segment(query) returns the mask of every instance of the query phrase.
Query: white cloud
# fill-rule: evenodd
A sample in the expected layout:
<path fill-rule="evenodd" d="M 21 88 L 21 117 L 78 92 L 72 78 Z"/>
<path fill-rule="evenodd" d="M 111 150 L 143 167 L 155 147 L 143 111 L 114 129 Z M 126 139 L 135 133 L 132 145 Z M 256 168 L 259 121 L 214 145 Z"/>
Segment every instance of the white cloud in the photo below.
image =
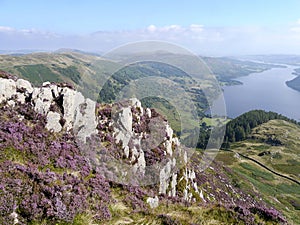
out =
<path fill-rule="evenodd" d="M 149 25 L 147 28 L 147 30 L 151 32 L 155 32 L 157 28 L 156 27 L 155 25 Z"/>
<path fill-rule="evenodd" d="M 293 27 L 287 27 L 275 30 L 259 27 L 207 27 L 200 24 L 192 24 L 188 26 L 173 25 L 163 26 L 150 25 L 144 29 L 111 31 L 99 31 L 91 34 L 83 35 L 60 35 L 55 33 L 33 29 L 23 29 L 19 30 L 9 27 L 4 27 L 0 26 L 0 38 L 1 48 L 5 47 L 7 50 L 26 49 L 39 49 L 54 50 L 60 48 L 74 48 L 91 51 L 107 51 L 118 46 L 131 42 L 149 40 L 165 41 L 180 45 L 200 54 L 213 55 L 259 54 L 284 53 L 300 54 L 300 21 L 296 22 Z"/>
<path fill-rule="evenodd" d="M 293 27 L 291 27 L 290 31 L 298 33 L 299 31 L 300 33 L 300 19 L 298 19 Z"/>
<path fill-rule="evenodd" d="M 290 30 L 293 32 L 300 32 L 300 26 L 298 27 L 292 27 Z"/>
<path fill-rule="evenodd" d="M 172 31 L 173 31 L 177 32 L 182 30 L 181 26 L 179 25 L 171 25 L 169 26 L 165 26 L 159 29 L 161 31 L 167 32 Z"/>
<path fill-rule="evenodd" d="M 193 32 L 198 32 L 196 33 L 201 32 L 203 31 L 203 25 L 195 24 L 191 24 L 189 27 L 189 29 Z"/>
<path fill-rule="evenodd" d="M 14 28 L 5 26 L 0 26 L 0 32 L 11 32 L 15 30 Z"/>

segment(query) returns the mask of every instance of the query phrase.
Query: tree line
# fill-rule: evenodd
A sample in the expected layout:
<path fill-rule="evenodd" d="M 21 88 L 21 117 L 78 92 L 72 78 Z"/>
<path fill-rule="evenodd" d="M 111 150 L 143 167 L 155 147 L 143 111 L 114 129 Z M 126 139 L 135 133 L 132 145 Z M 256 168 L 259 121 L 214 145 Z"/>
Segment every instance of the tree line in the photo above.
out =
<path fill-rule="evenodd" d="M 251 132 L 251 130 L 259 125 L 267 122 L 271 120 L 278 119 L 287 121 L 295 124 L 299 124 L 296 120 L 288 118 L 280 114 L 273 112 L 267 112 L 263 110 L 254 110 L 247 112 L 232 120 L 226 125 L 226 129 L 224 141 L 226 143 L 231 142 L 235 142 L 244 140 L 248 137 Z"/>

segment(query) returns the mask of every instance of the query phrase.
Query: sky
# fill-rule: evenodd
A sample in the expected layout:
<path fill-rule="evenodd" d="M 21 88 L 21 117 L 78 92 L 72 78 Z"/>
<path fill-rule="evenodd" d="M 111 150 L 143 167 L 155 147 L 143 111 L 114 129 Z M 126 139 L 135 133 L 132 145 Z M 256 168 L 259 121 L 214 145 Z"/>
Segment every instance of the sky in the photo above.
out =
<path fill-rule="evenodd" d="M 74 0 L 53 0 L 49 1 L 43 0 L 0 0 L 0 50 L 36 49 L 43 50 L 55 50 L 61 48 L 70 48 L 98 52 L 104 52 L 121 45 L 132 42 L 150 40 L 166 41 L 186 48 L 198 54 L 209 55 L 234 55 L 257 54 L 300 54 L 300 0 L 294 0 L 212 0 L 150 0 L 146 1 L 126 0 L 88 0 L 84 1 Z"/>

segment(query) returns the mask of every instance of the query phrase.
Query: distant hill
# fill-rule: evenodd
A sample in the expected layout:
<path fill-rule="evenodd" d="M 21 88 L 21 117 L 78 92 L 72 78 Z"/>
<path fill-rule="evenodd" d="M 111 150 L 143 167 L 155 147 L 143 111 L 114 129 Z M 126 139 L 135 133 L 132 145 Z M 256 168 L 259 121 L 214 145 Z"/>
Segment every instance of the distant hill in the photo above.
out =
<path fill-rule="evenodd" d="M 251 60 L 258 61 L 266 63 L 272 63 L 294 65 L 300 65 L 300 55 L 289 55 L 275 54 L 273 55 L 253 55 L 234 57 L 236 58 L 246 60 Z"/>
<path fill-rule="evenodd" d="M 247 112 L 232 120 L 226 125 L 225 143 L 226 142 L 235 142 L 244 140 L 248 138 L 250 134 L 252 129 L 258 126 L 271 120 L 278 119 L 284 120 L 298 125 L 297 121 L 288 118 L 280 114 L 273 112 L 267 112 L 263 110 L 253 110 L 248 112 Z"/>
<path fill-rule="evenodd" d="M 286 85 L 291 88 L 295 90 L 300 91 L 300 68 L 296 69 L 295 70 L 294 75 L 297 75 L 297 77 L 289 81 L 286 81 Z"/>
<path fill-rule="evenodd" d="M 87 96 L 93 99 L 97 99 L 99 92 L 107 77 L 118 67 L 117 63 L 104 59 L 98 56 L 88 54 L 84 54 L 74 51 L 70 51 L 60 50 L 59 53 L 35 53 L 17 56 L 7 55 L 0 55 L 0 69 L 17 75 L 22 78 L 27 79 L 35 85 L 41 85 L 44 81 L 57 82 L 65 82 L 70 83 Z"/>
<path fill-rule="evenodd" d="M 239 77 L 246 76 L 252 73 L 258 73 L 276 67 L 281 67 L 277 65 L 261 63 L 250 61 L 244 60 L 240 60 L 227 57 L 203 57 L 203 59 L 211 69 L 212 71 L 220 82 L 224 82 L 225 86 L 227 84 L 235 84 L 233 80 Z"/>

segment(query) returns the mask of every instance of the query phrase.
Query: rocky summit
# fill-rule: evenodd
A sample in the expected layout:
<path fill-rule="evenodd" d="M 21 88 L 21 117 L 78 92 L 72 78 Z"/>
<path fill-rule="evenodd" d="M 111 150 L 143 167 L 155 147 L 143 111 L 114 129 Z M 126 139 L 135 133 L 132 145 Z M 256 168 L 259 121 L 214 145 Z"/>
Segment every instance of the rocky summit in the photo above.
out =
<path fill-rule="evenodd" d="M 182 145 L 165 118 L 153 109 L 143 108 L 139 99 L 130 99 L 111 104 L 98 104 L 66 84 L 57 84 L 46 82 L 40 87 L 33 87 L 30 82 L 2 73 L 0 80 L 0 207 L 0 224 L 207 224 L 221 224 L 228 221 L 232 224 L 287 224 L 285 217 L 278 211 L 262 200 L 259 193 L 242 189 L 233 182 L 230 175 L 235 172 L 215 160 L 204 172 L 200 167 L 201 160 L 206 160 L 201 152 L 189 149 Z"/>

